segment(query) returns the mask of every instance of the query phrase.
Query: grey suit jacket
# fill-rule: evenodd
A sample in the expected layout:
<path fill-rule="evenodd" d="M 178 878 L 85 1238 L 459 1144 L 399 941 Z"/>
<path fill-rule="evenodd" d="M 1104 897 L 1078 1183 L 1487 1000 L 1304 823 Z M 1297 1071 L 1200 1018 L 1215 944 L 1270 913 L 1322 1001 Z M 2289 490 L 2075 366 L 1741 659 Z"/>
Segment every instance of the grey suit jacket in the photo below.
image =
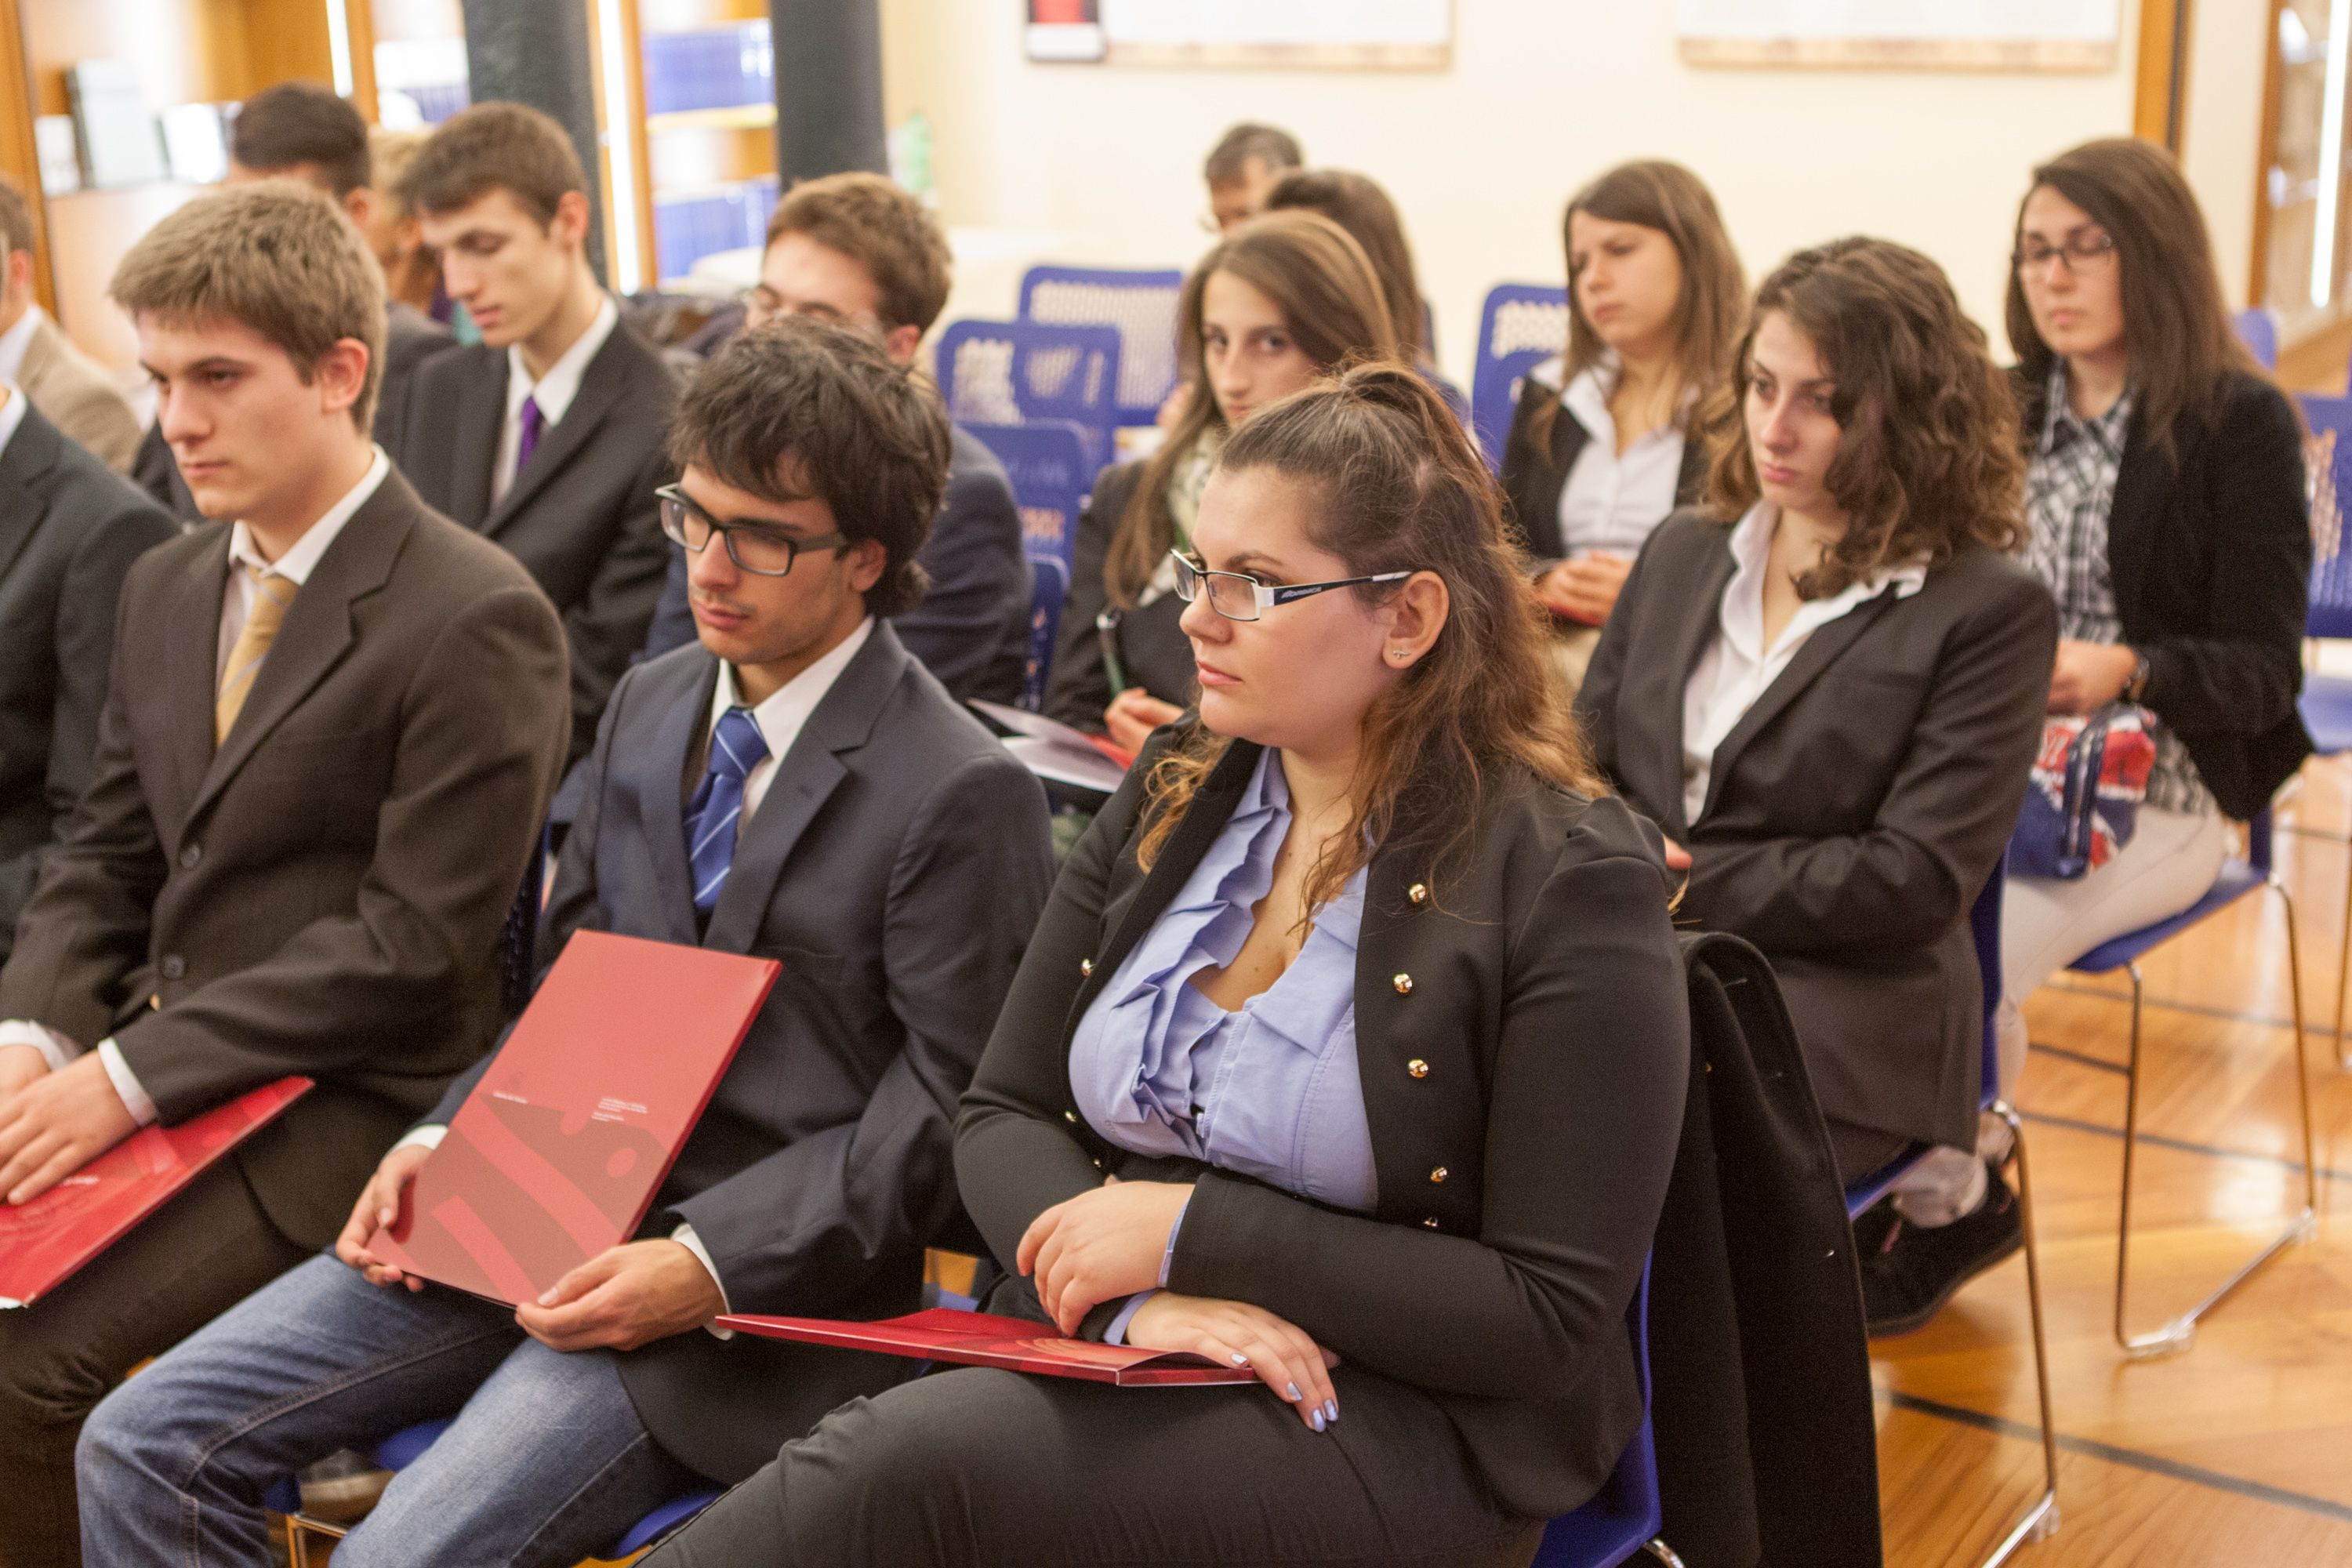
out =
<path fill-rule="evenodd" d="M 564 847 L 541 942 L 545 963 L 581 928 L 779 960 L 782 975 L 666 1181 L 644 1234 L 665 1237 L 687 1220 L 708 1248 L 735 1311 L 875 1319 L 916 1309 L 924 1248 L 958 1211 L 951 1157 L 951 1122 L 1052 880 L 1046 809 L 1039 785 L 879 624 L 808 720 L 743 831 L 728 880 L 703 930 L 692 904 L 683 814 L 704 753 L 718 661 L 697 645 L 633 668 L 616 687 L 588 767 L 583 810 Z M 672 1455 L 709 1477 L 740 1481 L 840 1402 L 898 1382 L 907 1369 L 894 1359 L 690 1331 L 621 1356 L 622 1377 L 646 1427 Z M 432 1120 L 453 1118 L 482 1070 L 454 1083 Z"/>
<path fill-rule="evenodd" d="M 171 520 L 87 449 L 64 437 L 36 407 L 28 407 L 0 455 L 0 963 L 12 949 L 17 915 L 29 897 L 43 860 L 64 837 L 75 802 L 89 779 L 108 679 L 117 602 L 126 571 L 140 553 L 178 533 Z"/>
<path fill-rule="evenodd" d="M 656 489 L 677 477 L 664 445 L 678 387 L 667 365 L 623 322 L 590 360 L 564 418 L 546 431 L 500 502 L 491 504 L 495 461 L 506 415 L 507 351 L 476 343 L 435 358 L 412 379 L 387 449 L 428 504 L 501 545 L 525 566 L 561 612 L 572 652 L 572 758 L 585 755 L 614 684 L 643 645 L 668 565 L 669 543 L 660 531 Z"/>
<path fill-rule="evenodd" d="M 44 313 L 30 338 L 19 372 L 19 384 L 33 405 L 62 433 L 84 446 L 117 472 L 128 470 L 140 443 L 140 425 L 130 403 L 107 370 L 75 345 L 58 323 Z"/>
<path fill-rule="evenodd" d="M 1780 976 L 1824 1115 L 1855 1125 L 1961 1148 L 1974 1147 L 1980 1077 L 1981 984 L 1966 915 L 2012 833 L 2041 731 L 2056 640 L 2056 612 L 2048 592 L 2019 565 L 1980 546 L 1965 546 L 1907 599 L 1889 591 L 1816 630 L 1713 753 L 1706 800 L 1695 822 L 1684 809 L 1684 699 L 1689 678 L 1713 639 L 1734 563 L 1727 544 L 1732 526 L 1685 510 L 1663 522 L 1643 550 L 1596 649 L 1574 710 L 1610 782 L 1694 858 L 1678 920 L 1745 937 L 1766 953 Z"/>
<path fill-rule="evenodd" d="M 392 473 L 332 542 L 300 591 L 228 737 L 214 748 L 214 683 L 230 527 L 214 523 L 142 556 L 125 581 L 93 779 L 19 923 L 16 951 L 0 974 L 0 1016 L 44 1022 L 88 1048 L 110 1035 L 168 1125 L 288 1073 L 314 1077 L 319 1088 L 234 1154 L 270 1222 L 301 1246 L 329 1244 L 384 1149 L 493 1039 L 502 1019 L 496 946 L 561 768 L 567 719 L 561 632 L 551 606 L 511 559 L 425 508 Z"/>

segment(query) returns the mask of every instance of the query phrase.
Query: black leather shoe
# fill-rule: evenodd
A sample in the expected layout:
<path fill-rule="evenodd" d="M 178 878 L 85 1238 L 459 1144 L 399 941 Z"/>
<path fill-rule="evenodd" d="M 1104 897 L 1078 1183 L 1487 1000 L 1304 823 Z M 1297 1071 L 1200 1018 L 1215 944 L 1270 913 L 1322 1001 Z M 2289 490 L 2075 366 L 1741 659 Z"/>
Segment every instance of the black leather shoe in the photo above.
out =
<path fill-rule="evenodd" d="M 1885 1244 L 1888 1234 L 1900 1220 L 1890 1194 L 1880 1198 L 1852 1221 L 1852 1228 L 1858 1258 L 1865 1262 Z"/>
<path fill-rule="evenodd" d="M 1922 1229 L 1898 1218 L 1872 1246 L 1862 1241 L 1860 1222 L 1856 1226 L 1865 1315 L 1871 1338 L 1908 1334 L 1927 1325 L 1962 1284 L 2020 1250 L 2023 1241 L 2022 1223 L 2014 1193 L 2009 1188 L 1998 1168 L 1988 1166 L 1988 1194 L 1979 1207 L 1948 1226 Z"/>

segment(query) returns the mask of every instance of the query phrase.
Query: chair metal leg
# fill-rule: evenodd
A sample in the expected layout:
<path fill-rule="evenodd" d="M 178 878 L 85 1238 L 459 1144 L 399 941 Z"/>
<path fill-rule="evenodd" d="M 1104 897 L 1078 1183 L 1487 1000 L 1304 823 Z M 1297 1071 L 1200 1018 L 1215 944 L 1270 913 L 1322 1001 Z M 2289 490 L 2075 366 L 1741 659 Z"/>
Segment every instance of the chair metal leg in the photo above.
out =
<path fill-rule="evenodd" d="M 2294 905 L 2292 897 L 2273 872 L 2267 884 L 2281 899 L 2286 920 L 2296 1082 L 2305 1180 L 2305 1199 L 2300 1211 L 2283 1231 L 2198 1304 L 2148 1335 L 2132 1336 L 2126 1327 L 2126 1297 L 2133 1169 L 2137 1143 L 2144 991 L 2141 971 L 2136 963 L 2129 966 L 2133 993 L 2114 1332 L 2118 1344 L 2135 1360 L 2182 1352 L 2192 1347 L 2196 1322 L 2290 1243 L 2307 1241 L 2315 1235 L 2316 1178 Z"/>
<path fill-rule="evenodd" d="M 1682 1560 L 1661 1538 L 1653 1538 L 1643 1543 L 1640 1550 L 1668 1568 L 1686 1568 Z"/>
<path fill-rule="evenodd" d="M 2062 1520 L 2057 1498 L 2057 1453 L 2050 1389 L 2047 1349 L 2029 1159 L 2020 1117 L 2006 1100 L 1996 1100 L 1990 1110 L 2011 1128 L 2012 1157 L 2017 1170 L 2019 1201 L 2045 1476 L 2044 1491 L 1980 1567 L 1999 1568 L 2023 1542 L 2045 1539 L 2056 1531 Z"/>
<path fill-rule="evenodd" d="M 341 1540 L 348 1533 L 347 1528 L 328 1523 L 298 1512 L 287 1516 L 289 1554 L 290 1568 L 310 1568 L 312 1563 L 311 1547 L 314 1542 L 330 1542 Z"/>

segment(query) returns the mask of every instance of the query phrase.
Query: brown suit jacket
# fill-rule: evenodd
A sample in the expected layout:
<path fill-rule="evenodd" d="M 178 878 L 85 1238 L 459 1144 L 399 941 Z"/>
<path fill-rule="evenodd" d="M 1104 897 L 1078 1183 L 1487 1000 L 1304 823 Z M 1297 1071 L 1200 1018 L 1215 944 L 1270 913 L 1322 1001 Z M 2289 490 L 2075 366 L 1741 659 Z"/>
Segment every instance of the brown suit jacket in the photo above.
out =
<path fill-rule="evenodd" d="M 81 444 L 118 472 L 127 472 L 142 439 L 141 425 L 128 400 L 106 369 L 75 345 L 55 321 L 44 315 L 36 326 L 20 367 L 19 381 L 30 402 L 62 433 Z"/>
<path fill-rule="evenodd" d="M 557 781 L 569 732 L 565 646 L 552 606 L 508 554 L 426 509 L 395 471 L 352 517 L 301 589 L 225 744 L 213 747 L 213 689 L 230 526 L 214 523 L 148 552 L 126 577 L 94 773 L 66 844 L 50 858 L 0 981 L 0 1017 L 34 1018 L 91 1047 L 110 1035 L 167 1125 L 288 1073 L 313 1076 L 320 1087 L 235 1155 L 271 1223 L 303 1246 L 328 1245 L 383 1150 L 490 1044 L 501 1022 L 495 947 Z"/>

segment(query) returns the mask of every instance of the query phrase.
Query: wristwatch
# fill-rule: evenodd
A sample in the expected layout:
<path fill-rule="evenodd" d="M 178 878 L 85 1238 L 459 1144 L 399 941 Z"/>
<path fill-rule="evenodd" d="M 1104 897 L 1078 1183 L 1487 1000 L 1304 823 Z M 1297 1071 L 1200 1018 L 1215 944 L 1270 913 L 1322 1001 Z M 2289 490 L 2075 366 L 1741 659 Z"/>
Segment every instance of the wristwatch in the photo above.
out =
<path fill-rule="evenodd" d="M 2135 668 L 2123 691 L 2124 700 L 2135 705 L 2140 704 L 2150 675 L 2150 661 L 2145 653 L 2138 653 Z"/>

